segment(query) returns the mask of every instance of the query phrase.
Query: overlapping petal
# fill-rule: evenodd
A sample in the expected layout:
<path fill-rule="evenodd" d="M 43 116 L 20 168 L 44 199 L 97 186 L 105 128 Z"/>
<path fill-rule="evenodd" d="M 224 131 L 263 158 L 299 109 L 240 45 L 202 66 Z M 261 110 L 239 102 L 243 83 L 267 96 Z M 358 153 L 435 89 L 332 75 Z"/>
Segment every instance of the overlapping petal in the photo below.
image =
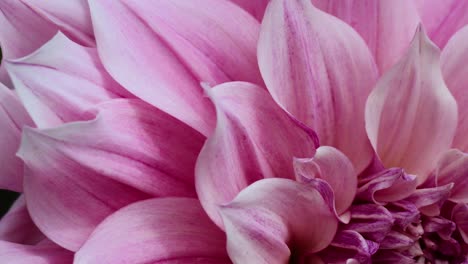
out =
<path fill-rule="evenodd" d="M 88 0 L 73 0 L 69 1 L 53 0 L 49 1 L 35 0 L 18 0 L 23 3 L 38 14 L 55 25 L 68 36 L 75 41 L 86 46 L 93 46 L 95 45 L 88 3 Z"/>
<path fill-rule="evenodd" d="M 468 94 L 466 90 L 468 86 L 468 68 L 465 66 L 468 59 L 468 48 L 466 44 L 468 41 L 468 25 L 456 33 L 450 40 L 442 51 L 441 56 L 441 64 L 443 76 L 447 86 L 457 101 L 458 107 L 458 125 L 456 134 L 452 146 L 466 152 L 468 151 L 468 138 L 466 135 L 468 132 Z"/>
<path fill-rule="evenodd" d="M 275 179 L 265 179 L 254 183 L 245 189 L 230 203 L 220 208 L 227 237 L 227 247 L 230 258 L 236 263 L 255 263 L 276 264 L 289 263 L 289 261 L 299 261 L 308 255 L 324 249 L 332 240 L 337 229 L 338 223 L 334 213 L 330 210 L 331 206 L 326 203 L 326 198 L 322 196 L 320 192 L 310 185 L 296 182 L 291 180 L 274 178 Z"/>
<path fill-rule="evenodd" d="M 426 29 L 431 40 L 440 47 L 443 48 L 452 35 L 465 25 L 468 24 L 468 18 L 466 15 L 468 11 L 468 1 L 462 0 L 415 0 L 418 9 L 424 26 Z"/>
<path fill-rule="evenodd" d="M 15 156 L 20 144 L 21 132 L 23 125 L 33 126 L 33 123 L 23 106 L 14 93 L 0 83 L 0 129 L 1 133 L 0 140 L 0 166 L 1 170 L 0 175 L 0 188 L 21 192 L 23 188 L 22 186 L 23 174 L 23 162 Z"/>
<path fill-rule="evenodd" d="M 385 74 L 381 78 L 367 100 L 366 109 L 366 129 L 372 144 L 386 167 L 401 167 L 408 173 L 417 175 L 418 182 L 422 184 L 433 167 L 440 154 L 451 146 L 457 123 L 457 104 L 444 82 L 440 68 L 439 49 L 428 39 L 423 30 L 419 28 L 405 57 Z"/>
<path fill-rule="evenodd" d="M 384 0 L 353 0 L 349 1 L 333 0 L 311 0 L 316 7 L 333 15 L 346 22 L 356 30 L 366 42 L 374 57 L 381 74 L 398 61 L 404 54 L 412 38 L 420 20 L 418 11 L 413 1 L 401 0 L 394 0 L 390 1 Z"/>
<path fill-rule="evenodd" d="M 134 263 L 173 263 L 186 264 L 199 263 L 214 264 L 231 263 L 226 253 L 225 244 L 226 239 L 224 233 L 212 223 L 196 199 L 182 198 L 157 198 L 136 203 L 122 209 L 110 216 L 99 225 L 89 239 L 76 254 L 74 264 L 111 263 L 115 264 Z"/>
<path fill-rule="evenodd" d="M 452 183 L 454 183 L 450 196 L 450 200 L 454 202 L 461 203 L 468 203 L 468 154 L 467 154 L 455 149 L 452 149 L 443 155 L 438 163 L 434 173 L 435 174 L 436 186 L 440 186 Z"/>
<path fill-rule="evenodd" d="M 73 253 L 55 245 L 40 245 L 36 246 L 28 245 L 17 244 L 12 242 L 0 241 L 0 258 L 4 263 L 27 264 L 56 264 L 73 263 Z"/>
<path fill-rule="evenodd" d="M 264 17 L 265 10 L 270 0 L 258 0 L 254 1 L 250 0 L 230 0 L 230 1 L 235 3 L 254 16 L 257 20 L 262 21 L 263 15 Z"/>
<path fill-rule="evenodd" d="M 35 52 L 21 59 L 11 60 L 5 62 L 16 90 L 24 105 L 37 125 L 41 128 L 59 125 L 63 123 L 80 120 L 84 111 L 103 101 L 121 97 L 129 97 L 129 93 L 121 87 L 107 74 L 98 58 L 96 50 L 92 48 L 86 48 L 71 41 L 63 33 L 58 33 L 56 36 Z"/>
<path fill-rule="evenodd" d="M 335 205 L 338 215 L 346 211 L 352 203 L 355 197 L 357 188 L 357 175 L 351 162 L 345 155 L 335 148 L 326 146 L 318 147 L 316 154 L 313 158 L 299 159 L 294 159 L 294 167 L 296 176 L 300 182 L 303 178 L 310 179 L 319 178 L 325 180 L 330 185 L 334 192 L 335 201 Z"/>
<path fill-rule="evenodd" d="M 121 99 L 100 105 L 97 117 L 93 121 L 72 123 L 54 129 L 44 130 L 25 129 L 19 154 L 26 164 L 25 181 L 24 187 L 28 208 L 34 221 L 43 232 L 56 243 L 71 250 L 77 250 L 99 222 L 116 210 L 130 203 L 150 197 L 173 196 L 195 197 L 195 193 L 193 172 L 196 159 L 204 140 L 203 136 L 178 120 L 139 100 L 127 100 Z"/>
<path fill-rule="evenodd" d="M 458 204 L 453 208 L 452 215 L 452 219 L 456 224 L 459 231 L 465 243 L 468 243 L 468 204 Z"/>
<path fill-rule="evenodd" d="M 197 192 L 203 206 L 209 215 L 218 225 L 223 226 L 216 207 L 231 201 L 241 190 L 257 180 L 273 177 L 294 178 L 293 157 L 301 158 L 312 157 L 315 152 L 316 139 L 315 134 L 292 119 L 274 102 L 265 90 L 253 84 L 241 82 L 230 82 L 218 86 L 206 91 L 217 108 L 217 127 L 205 144 L 198 158 L 196 168 L 196 182 Z"/>
<path fill-rule="evenodd" d="M 348 25 L 336 18 L 317 9 L 307 0 L 272 0 L 268 7 L 262 25 L 258 50 L 258 58 L 261 72 L 268 89 L 276 101 L 286 110 L 296 118 L 313 128 L 319 136 L 321 145 L 329 145 L 337 148 L 351 159 L 359 174 L 370 162 L 373 156 L 373 152 L 366 135 L 364 125 L 364 107 L 365 101 L 375 82 L 377 75 L 377 69 L 369 49 L 359 35 Z"/>

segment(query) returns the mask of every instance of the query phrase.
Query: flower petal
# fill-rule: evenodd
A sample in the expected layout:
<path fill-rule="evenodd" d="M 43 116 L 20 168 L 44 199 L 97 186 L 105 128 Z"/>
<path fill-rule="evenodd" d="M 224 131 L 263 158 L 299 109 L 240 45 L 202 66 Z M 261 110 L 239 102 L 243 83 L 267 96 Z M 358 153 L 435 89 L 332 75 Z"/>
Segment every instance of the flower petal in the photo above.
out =
<path fill-rule="evenodd" d="M 300 182 L 303 177 L 310 179 L 319 178 L 325 180 L 330 185 L 334 192 L 335 200 L 335 206 L 338 214 L 341 214 L 347 210 L 354 200 L 357 188 L 357 175 L 351 162 L 342 152 L 332 147 L 324 146 L 318 148 L 314 158 L 298 159 L 294 159 L 294 167 L 296 176 Z"/>
<path fill-rule="evenodd" d="M 22 57 L 30 53 L 42 45 L 52 37 L 57 30 L 56 26 L 50 23 L 42 18 L 22 2 L 17 0 L 4 0 L 0 2 L 0 28 L 2 29 L 0 32 L 0 39 L 2 55 L 2 59 L 9 59 Z M 10 80 L 3 66 L 0 69 L 0 81 L 9 86 L 11 85 Z"/>
<path fill-rule="evenodd" d="M 452 219 L 456 224 L 459 231 L 464 241 L 464 242 L 468 244 L 468 204 L 458 204 L 453 208 L 452 215 Z"/>
<path fill-rule="evenodd" d="M 466 66 L 466 62 L 468 59 L 468 48 L 466 44 L 468 41 L 468 25 L 455 34 L 446 45 L 441 54 L 441 66 L 444 79 L 447 84 L 447 86 L 457 101 L 458 107 L 458 128 L 452 146 L 468 153 L 468 138 L 466 135 L 468 131 L 468 94 L 465 89 L 468 85 L 468 69 Z"/>
<path fill-rule="evenodd" d="M 415 174 L 419 183 L 424 182 L 437 160 L 441 152 L 446 150 L 450 147 L 455 132 L 457 121 L 457 106 L 453 97 L 445 85 L 440 69 L 439 56 L 439 50 L 428 39 L 423 30 L 419 27 L 408 51 L 404 58 L 382 76 L 367 100 L 366 109 L 366 129 L 373 146 L 386 167 L 400 167 L 410 174 Z"/>
<path fill-rule="evenodd" d="M 258 58 L 261 72 L 268 89 L 277 103 L 299 120 L 314 129 L 318 134 L 321 144 L 336 147 L 351 159 L 359 174 L 370 162 L 373 156 L 373 152 L 366 136 L 364 122 L 364 103 L 374 84 L 377 76 L 377 70 L 371 54 L 365 43 L 353 29 L 340 20 L 313 7 L 308 0 L 291 1 L 287 0 L 273 0 L 268 7 L 262 25 L 258 50 Z"/>
<path fill-rule="evenodd" d="M 248 0 L 230 0 L 230 1 L 235 3 L 254 16 L 258 21 L 262 21 L 263 15 L 264 17 L 265 10 L 270 0 L 254 0 L 256 1 Z"/>
<path fill-rule="evenodd" d="M 368 243 L 358 232 L 351 230 L 344 230 L 337 233 L 330 246 L 328 247 L 320 253 L 320 257 L 328 263 L 358 263 L 367 264 L 371 263 L 371 255 L 375 253 L 376 250 L 375 243 Z M 358 262 L 350 262 L 351 258 Z"/>
<path fill-rule="evenodd" d="M 365 41 L 373 54 L 381 73 L 383 73 L 403 56 L 409 44 L 420 21 L 418 11 L 416 7 L 412 1 L 404 0 L 353 0 L 349 1 L 335 0 L 311 0 L 316 7 L 333 15 L 346 22 L 354 28 L 361 36 Z"/>
<path fill-rule="evenodd" d="M 47 1 L 37 0 L 19 0 L 22 2 L 41 16 L 55 25 L 68 36 L 78 43 L 88 46 L 94 46 L 95 44 L 88 4 L 86 0 L 74 0 L 70 1 L 52 0 Z"/>
<path fill-rule="evenodd" d="M 83 47 L 71 41 L 63 33 L 58 33 L 55 37 L 29 56 L 19 59 L 7 61 L 6 65 L 20 98 L 37 125 L 41 128 L 52 127 L 63 123 L 80 120 L 82 113 L 100 102 L 128 95 L 126 91 L 115 82 L 105 71 L 99 60 L 95 49 Z"/>
<path fill-rule="evenodd" d="M 55 245 L 47 245 L 35 246 L 18 244 L 4 241 L 0 241 L 0 258 L 3 263 L 28 264 L 34 263 L 35 264 L 56 264 L 73 263 L 73 253 Z"/>
<path fill-rule="evenodd" d="M 0 240 L 5 241 L 13 242 L 15 243 L 32 245 L 36 244 L 46 237 L 41 233 L 37 227 L 33 222 L 27 210 L 26 201 L 23 194 L 15 202 L 6 214 L 1 218 L 0 225 Z"/>
<path fill-rule="evenodd" d="M 77 250 L 97 224 L 112 212 L 130 203 L 143 199 L 156 196 L 181 196 L 196 197 L 193 173 L 196 159 L 204 140 L 203 136 L 178 120 L 138 100 L 125 100 L 121 99 L 100 105 L 98 117 L 92 121 L 72 123 L 55 129 L 41 130 L 28 129 L 24 131 L 23 141 L 19 153 L 26 165 L 25 182 L 25 191 L 28 208 L 34 221 L 45 234 L 56 243 L 70 250 Z"/>
<path fill-rule="evenodd" d="M 221 227 L 222 223 L 218 211 L 218 205 L 229 202 L 244 188 L 256 181 L 264 178 L 275 177 L 294 178 L 293 157 L 310 157 L 314 155 L 316 139 L 312 131 L 306 129 L 297 123 L 278 107 L 265 90 L 253 84 L 238 82 L 233 82 L 216 86 L 207 92 L 217 108 L 217 126 L 215 131 L 206 142 L 198 158 L 196 168 L 196 186 L 200 201 L 210 217 Z"/>
<path fill-rule="evenodd" d="M 226 1 L 212 0 L 168 1 L 136 0 L 122 0 L 123 4 L 137 16 L 148 24 L 151 29 L 173 50 L 200 82 L 204 82 L 214 85 L 229 81 L 246 81 L 262 85 L 263 83 L 258 67 L 256 56 L 256 47 L 258 40 L 260 25 L 254 18 L 243 12 L 241 8 Z"/>
<path fill-rule="evenodd" d="M 468 203 L 468 154 L 467 154 L 455 149 L 452 149 L 443 155 L 438 163 L 437 167 L 435 171 L 436 181 L 436 186 L 440 186 L 452 183 L 454 183 L 450 196 L 449 200 L 458 203 Z"/>
<path fill-rule="evenodd" d="M 220 211 L 223 219 L 228 240 L 227 245 L 229 255 L 234 263 L 288 263 L 290 258 L 301 258 L 311 253 L 317 252 L 325 248 L 332 240 L 337 229 L 338 220 L 319 192 L 309 185 L 300 183 L 287 179 L 272 178 L 274 179 L 265 179 L 254 183 L 245 189 L 229 204 L 221 207 Z"/>
<path fill-rule="evenodd" d="M 1 133 L 0 140 L 0 169 L 0 188 L 21 192 L 23 188 L 22 186 L 23 176 L 23 162 L 15 156 L 20 144 L 21 132 L 22 127 L 25 125 L 33 126 L 33 123 L 23 106 L 13 92 L 0 83 L 0 129 Z"/>
<path fill-rule="evenodd" d="M 199 87 L 199 82 L 170 49 L 160 36 L 150 27 L 151 23 L 140 16 L 123 4 L 121 0 L 117 1 L 111 0 L 89 0 L 91 13 L 99 55 L 110 75 L 132 93 L 162 110 L 192 126 L 205 135 L 209 134 L 214 126 L 214 112 L 208 99 L 203 94 L 203 90 Z"/>
<path fill-rule="evenodd" d="M 468 18 L 466 15 L 468 11 L 468 2 L 463 0 L 415 0 L 418 9 L 424 26 L 427 31 L 429 36 L 434 43 L 443 48 L 452 35 L 462 27 L 468 23 Z"/>
<path fill-rule="evenodd" d="M 440 214 L 440 210 L 445 201 L 449 198 L 451 189 L 453 188 L 453 183 L 442 186 L 431 188 L 417 189 L 412 195 L 405 199 L 405 200 L 410 202 L 417 206 L 422 213 L 429 216 L 436 216 Z"/>
<path fill-rule="evenodd" d="M 213 264 L 230 263 L 225 247 L 225 235 L 209 219 L 196 199 L 180 198 L 158 198 L 135 203 L 120 210 L 110 216 L 99 225 L 90 238 L 76 254 L 74 264 L 113 263 L 176 263 L 185 264 L 200 263 Z"/>

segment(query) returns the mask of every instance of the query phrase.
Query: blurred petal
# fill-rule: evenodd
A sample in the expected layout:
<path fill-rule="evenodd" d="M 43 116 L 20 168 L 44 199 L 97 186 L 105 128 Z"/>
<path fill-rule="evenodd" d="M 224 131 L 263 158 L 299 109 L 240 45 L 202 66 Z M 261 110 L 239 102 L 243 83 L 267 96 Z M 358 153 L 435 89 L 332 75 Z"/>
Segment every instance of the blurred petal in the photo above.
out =
<path fill-rule="evenodd" d="M 40 17 L 40 16 L 28 7 L 18 0 L 2 0 L 0 3 L 0 42 L 3 59 L 9 59 L 22 57 L 32 52 L 42 45 L 47 41 L 55 34 L 57 30 L 56 26 Z M 0 81 L 9 86 L 11 82 L 2 64 L 0 71 Z"/>
<path fill-rule="evenodd" d="M 404 54 L 410 43 L 416 29 L 420 21 L 418 12 L 413 2 L 406 0 L 352 0 L 348 1 L 338 0 L 311 0 L 316 7 L 333 15 L 346 22 L 354 28 L 361 36 L 365 41 L 373 54 L 381 74 L 398 61 Z"/>
<path fill-rule="evenodd" d="M 441 54 L 441 66 L 444 79 L 447 84 L 447 86 L 457 101 L 458 107 L 458 128 L 454 139 L 453 146 L 465 152 L 468 152 L 468 138 L 466 135 L 468 132 L 468 94 L 466 90 L 468 86 L 468 67 L 465 66 L 468 59 L 468 46 L 466 45 L 468 42 L 468 25 L 454 35 L 443 50 Z"/>
<path fill-rule="evenodd" d="M 15 202 L 6 214 L 1 218 L 0 223 L 0 240 L 22 244 L 35 245 L 46 237 L 41 233 L 37 227 L 33 222 L 28 212 L 24 195 L 21 195 Z"/>
<path fill-rule="evenodd" d="M 468 23 L 468 16 L 466 15 L 468 11 L 468 1 L 462 0 L 414 0 L 418 9 L 424 26 L 428 33 L 428 35 L 434 43 L 443 48 L 452 35 L 462 27 Z"/>
<path fill-rule="evenodd" d="M 196 199 L 180 198 L 158 198 L 135 203 L 120 210 L 110 216 L 100 224 L 90 238 L 76 254 L 74 264 L 127 263 L 170 263 L 187 264 L 200 263 L 213 264 L 230 263 L 225 247 L 226 236 L 209 219 Z"/>
<path fill-rule="evenodd" d="M 95 46 L 90 14 L 87 0 L 70 0 L 66 1 L 58 0 L 49 0 L 45 1 L 41 0 L 19 0 L 45 19 L 56 25 L 60 30 L 66 33 L 70 38 L 79 43 L 88 46 Z"/>
<path fill-rule="evenodd" d="M 135 95 L 152 104 L 163 111 L 181 120 L 206 135 L 211 133 L 214 123 L 214 112 L 209 101 L 204 95 L 198 81 L 157 33 L 150 27 L 151 23 L 133 11 L 121 1 L 107 0 L 90 0 L 89 2 L 99 55 L 105 67 L 118 82 Z"/>
<path fill-rule="evenodd" d="M 64 264 L 73 262 L 73 253 L 55 245 L 47 245 L 35 246 L 18 244 L 4 241 L 0 241 L 0 258 L 3 263 L 26 264 Z"/>
<path fill-rule="evenodd" d="M 240 82 L 233 82 L 216 86 L 207 92 L 217 109 L 217 126 L 215 131 L 206 142 L 198 158 L 196 168 L 196 186 L 200 201 L 209 215 L 217 225 L 222 226 L 217 206 L 231 201 L 240 191 L 252 183 L 260 179 L 273 177 L 294 178 L 293 157 L 312 157 L 315 152 L 315 136 L 312 131 L 306 129 L 291 119 L 282 109 L 278 107 L 265 90 L 252 84 Z"/>
<path fill-rule="evenodd" d="M 337 229 L 337 219 L 319 192 L 310 185 L 296 182 L 288 179 L 265 179 L 254 183 L 245 189 L 229 204 L 221 207 L 220 211 L 223 218 L 224 225 L 228 240 L 227 247 L 230 258 L 236 263 L 259 263 L 273 264 L 288 263 L 291 258 L 300 258 L 323 249 L 332 241 Z"/>
<path fill-rule="evenodd" d="M 101 102 L 129 94 L 113 80 L 105 71 L 98 57 L 95 49 L 83 47 L 71 41 L 63 33 L 58 33 L 55 37 L 29 56 L 19 59 L 7 61 L 6 65 L 18 93 L 26 108 L 39 128 L 45 128 L 59 125 L 63 123 L 80 120 L 83 112 Z"/>
<path fill-rule="evenodd" d="M 452 183 L 454 183 L 450 196 L 449 200 L 458 203 L 468 203 L 468 154 L 458 151 L 460 150 L 452 149 L 443 155 L 438 163 L 435 171 L 436 181 L 437 186 L 440 186 Z"/>
<path fill-rule="evenodd" d="M 340 214 L 346 211 L 354 200 L 357 188 L 357 175 L 351 162 L 345 155 L 335 148 L 326 146 L 318 147 L 316 154 L 313 158 L 299 159 L 294 159 L 294 169 L 299 181 L 304 177 L 309 179 L 318 178 L 325 180 L 330 185 L 334 192 L 337 213 Z"/>
<path fill-rule="evenodd" d="M 22 192 L 23 170 L 23 162 L 15 156 L 20 144 L 21 132 L 23 125 L 33 126 L 33 123 L 23 106 L 13 92 L 0 83 L 0 129 L 1 133 L 0 140 L 0 189 L 6 189 L 18 192 Z"/>
<path fill-rule="evenodd" d="M 76 122 L 55 129 L 41 130 L 25 129 L 19 154 L 26 163 L 25 184 L 25 192 L 29 210 L 34 221 L 45 234 L 56 243 L 71 250 L 77 250 L 99 222 L 112 212 L 130 203 L 143 199 L 156 196 L 181 196 L 196 197 L 193 172 L 197 155 L 202 147 L 204 137 L 178 120 L 138 100 L 116 100 L 99 106 L 99 113 L 96 119 L 86 122 Z"/>
<path fill-rule="evenodd" d="M 248 0 L 230 0 L 230 1 L 235 3 L 254 16 L 258 21 L 262 21 L 263 15 L 264 17 L 265 10 L 270 0 L 254 0 L 256 1 Z"/>
<path fill-rule="evenodd" d="M 373 152 L 366 136 L 364 122 L 364 107 L 365 101 L 376 79 L 377 71 L 373 58 L 366 44 L 354 30 L 343 22 L 313 7 L 308 0 L 291 1 L 287 0 L 273 0 L 268 7 L 262 25 L 258 50 L 258 57 L 261 72 L 268 89 L 277 103 L 299 120 L 314 129 L 318 134 L 321 145 L 329 145 L 337 148 L 350 158 L 359 174 L 369 164 L 373 156 Z"/>
<path fill-rule="evenodd" d="M 457 122 L 457 106 L 453 97 L 445 85 L 440 69 L 439 56 L 439 49 L 432 44 L 422 29 L 418 28 L 408 52 L 403 59 L 385 74 L 381 78 L 367 100 L 366 111 L 366 127 L 371 143 L 386 167 L 401 167 L 408 173 L 417 175 L 418 184 L 424 182 L 442 152 L 449 149 L 454 136 Z"/>
<path fill-rule="evenodd" d="M 464 241 L 464 242 L 468 244 L 468 205 L 466 204 L 459 204 L 454 207 L 454 208 L 452 212 L 452 219 L 456 224 L 459 231 Z"/>
<path fill-rule="evenodd" d="M 263 83 L 258 67 L 256 56 L 256 47 L 258 40 L 260 25 L 254 18 L 243 12 L 241 8 L 226 1 L 212 0 L 168 1 L 136 0 L 121 0 L 124 5 L 142 20 L 147 22 L 149 27 L 170 47 L 200 82 L 204 82 L 214 85 L 229 81 L 246 81 L 262 85 Z"/>

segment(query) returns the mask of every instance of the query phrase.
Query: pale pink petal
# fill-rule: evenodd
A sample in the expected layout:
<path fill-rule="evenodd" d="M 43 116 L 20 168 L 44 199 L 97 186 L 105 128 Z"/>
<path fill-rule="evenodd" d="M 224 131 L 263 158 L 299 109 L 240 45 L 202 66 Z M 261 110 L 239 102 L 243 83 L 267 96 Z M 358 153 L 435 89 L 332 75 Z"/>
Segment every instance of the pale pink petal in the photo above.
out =
<path fill-rule="evenodd" d="M 76 254 L 74 264 L 91 264 L 110 263 L 114 264 L 135 263 L 148 263 L 189 264 L 198 263 L 215 264 L 230 263 L 225 247 L 226 239 L 224 233 L 211 222 L 196 199 L 182 198 L 158 198 L 132 204 L 111 215 L 98 226 L 90 238 Z"/>
<path fill-rule="evenodd" d="M 404 54 L 410 43 L 416 29 L 420 21 L 418 12 L 413 2 L 408 0 L 352 0 L 348 1 L 338 0 L 311 0 L 316 7 L 333 15 L 346 22 L 354 28 L 361 36 L 365 41 L 373 54 L 381 74 L 398 61 Z"/>
<path fill-rule="evenodd" d="M 311 179 L 318 178 L 325 180 L 330 185 L 334 192 L 335 200 L 335 205 L 338 215 L 346 211 L 352 203 L 356 194 L 357 186 L 357 175 L 353 166 L 349 159 L 345 155 L 335 148 L 326 146 L 318 147 L 316 154 L 313 158 L 299 159 L 294 159 L 294 166 L 296 177 L 300 180 L 303 178 Z"/>
<path fill-rule="evenodd" d="M 459 204 L 454 207 L 454 208 L 452 212 L 452 220 L 456 223 L 458 230 L 460 233 L 465 243 L 468 243 L 468 204 Z"/>
<path fill-rule="evenodd" d="M 418 9 L 424 26 L 428 33 L 428 35 L 434 43 L 443 48 L 452 35 L 462 27 L 468 23 L 468 1 L 464 0 L 414 0 Z"/>
<path fill-rule="evenodd" d="M 211 0 L 167 1 L 137 0 L 122 0 L 122 3 L 138 17 L 147 23 L 151 30 L 165 42 L 196 77 L 201 82 L 205 82 L 214 85 L 229 81 L 246 81 L 262 85 L 263 83 L 258 67 L 256 56 L 256 48 L 258 40 L 260 25 L 254 18 L 247 14 L 239 7 L 227 1 Z"/>
<path fill-rule="evenodd" d="M 58 33 L 54 38 L 32 54 L 20 59 L 6 61 L 5 63 L 18 95 L 38 127 L 45 128 L 59 125 L 63 123 L 80 120 L 82 113 L 98 103 L 130 94 L 121 87 L 107 74 L 98 58 L 96 50 L 92 48 L 86 48 L 71 41 L 63 33 Z"/>
<path fill-rule="evenodd" d="M 304 158 L 314 156 L 316 139 L 312 131 L 305 129 L 289 117 L 271 98 L 265 90 L 253 84 L 238 82 L 232 82 L 217 86 L 207 91 L 217 110 L 217 124 L 215 132 L 209 137 L 202 150 L 197 161 L 196 170 L 196 182 L 197 192 L 203 206 L 211 218 L 221 227 L 222 223 L 217 211 L 218 205 L 230 202 L 241 190 L 257 180 L 273 177 L 294 178 L 293 157 Z"/>
<path fill-rule="evenodd" d="M 227 237 L 227 248 L 230 256 L 234 263 L 258 263 L 273 264 L 288 263 L 292 259 L 301 259 L 312 253 L 322 250 L 331 242 L 337 230 L 337 219 L 322 195 L 310 185 L 296 182 L 288 179 L 273 178 L 275 179 L 265 179 L 254 183 L 245 189 L 229 204 L 221 207 L 220 211 L 222 216 Z"/>
<path fill-rule="evenodd" d="M 465 66 L 468 59 L 468 25 L 454 35 L 446 45 L 441 54 L 441 66 L 444 79 L 449 89 L 457 101 L 458 107 L 458 128 L 452 146 L 468 153 L 468 138 L 466 135 L 468 132 L 468 94 L 466 90 L 468 86 L 468 67 Z"/>
<path fill-rule="evenodd" d="M 450 196 L 449 200 L 458 203 L 468 203 L 468 154 L 467 154 L 455 149 L 452 149 L 444 154 L 439 161 L 435 170 L 436 186 L 440 186 L 452 183 L 454 183 Z"/>
<path fill-rule="evenodd" d="M 6 189 L 14 191 L 21 192 L 23 188 L 22 186 L 23 174 L 23 162 L 15 156 L 20 144 L 21 130 L 24 125 L 33 126 L 33 123 L 23 106 L 14 93 L 2 84 L 0 84 L 0 129 L 1 133 L 0 140 L 0 189 Z"/>
<path fill-rule="evenodd" d="M 27 210 L 26 202 L 23 194 L 15 202 L 6 214 L 1 218 L 0 223 L 0 240 L 12 242 L 22 244 L 27 244 L 32 245 L 36 244 L 46 238 L 39 230 L 32 220 Z"/>
<path fill-rule="evenodd" d="M 120 99 L 99 105 L 97 118 L 91 121 L 71 123 L 54 129 L 44 130 L 26 129 L 23 133 L 23 139 L 19 153 L 26 165 L 24 185 L 27 203 L 31 216 L 40 229 L 52 240 L 58 244 L 71 250 L 77 250 L 99 222 L 112 212 L 130 203 L 150 197 L 169 196 L 195 197 L 194 174 L 195 161 L 204 141 L 203 136 L 178 120 L 139 100 L 128 100 Z"/>
<path fill-rule="evenodd" d="M 9 59 L 22 57 L 32 52 L 42 45 L 47 41 L 55 34 L 57 30 L 56 26 L 40 17 L 39 15 L 18 0 L 2 0 L 0 3 L 0 43 L 3 59 Z M 3 65 L 0 66 L 0 81 L 9 86 L 12 85 Z"/>
<path fill-rule="evenodd" d="M 198 81 L 177 57 L 163 40 L 149 25 L 150 21 L 146 20 L 130 9 L 122 1 L 106 0 L 89 0 L 91 13 L 99 55 L 105 67 L 116 80 L 132 93 L 162 110 L 190 125 L 206 135 L 210 133 L 214 126 L 214 112 L 209 99 L 205 97 Z"/>
<path fill-rule="evenodd" d="M 363 40 L 351 27 L 334 17 L 319 10 L 312 6 L 309 0 L 292 1 L 288 0 L 272 0 L 266 11 L 261 30 L 258 51 L 260 69 L 268 89 L 277 103 L 295 117 L 314 129 L 318 134 L 321 145 L 329 145 L 337 148 L 350 158 L 359 174 L 369 164 L 373 156 L 372 148 L 368 141 L 365 131 L 364 120 L 364 107 L 365 101 L 375 82 L 377 75 L 377 70 L 371 53 Z"/>
<path fill-rule="evenodd" d="M 88 46 L 94 46 L 95 44 L 89 8 L 87 0 L 69 0 L 65 1 L 59 0 L 49 0 L 45 1 L 41 0 L 19 0 L 45 19 L 56 25 L 60 30 L 66 33 L 70 38 L 79 43 Z"/>
<path fill-rule="evenodd" d="M 12 242 L 0 241 L 0 259 L 2 263 L 27 264 L 69 264 L 73 263 L 73 253 L 55 245 L 43 245 L 37 246 L 17 244 Z"/>
<path fill-rule="evenodd" d="M 440 214 L 440 210 L 445 201 L 450 197 L 450 192 L 454 185 L 455 184 L 451 183 L 446 185 L 431 188 L 417 189 L 412 195 L 404 200 L 411 202 L 419 209 L 421 213 L 430 216 L 436 216 Z"/>
<path fill-rule="evenodd" d="M 366 129 L 371 142 L 382 161 L 386 167 L 401 167 L 408 173 L 417 175 L 418 183 L 422 183 L 427 178 L 428 174 L 434 167 L 440 154 L 449 148 L 454 137 L 457 121 L 457 103 L 445 85 L 440 68 L 439 50 L 427 37 L 422 29 L 418 28 L 409 50 L 403 59 L 383 75 L 367 100 L 366 111 Z"/>
<path fill-rule="evenodd" d="M 254 16 L 257 20 L 262 21 L 263 15 L 264 17 L 265 10 L 270 0 L 230 0 L 230 1 L 235 3 Z"/>

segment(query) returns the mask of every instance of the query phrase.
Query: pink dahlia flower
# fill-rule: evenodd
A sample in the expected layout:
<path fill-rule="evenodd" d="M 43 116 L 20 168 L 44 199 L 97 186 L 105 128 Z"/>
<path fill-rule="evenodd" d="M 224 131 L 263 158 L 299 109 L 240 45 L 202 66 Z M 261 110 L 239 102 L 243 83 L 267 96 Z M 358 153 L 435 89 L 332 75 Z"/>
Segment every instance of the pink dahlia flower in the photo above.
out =
<path fill-rule="evenodd" d="M 0 42 L 3 58 L 0 68 L 0 165 L 0 188 L 22 193 L 0 223 L 0 261 L 6 263 L 75 264 L 110 263 L 250 263 L 256 264 L 311 263 L 468 263 L 468 85 L 468 25 L 468 0 L 423 0 L 311 0 L 88 0 L 3 0 L 0 5 Z"/>

